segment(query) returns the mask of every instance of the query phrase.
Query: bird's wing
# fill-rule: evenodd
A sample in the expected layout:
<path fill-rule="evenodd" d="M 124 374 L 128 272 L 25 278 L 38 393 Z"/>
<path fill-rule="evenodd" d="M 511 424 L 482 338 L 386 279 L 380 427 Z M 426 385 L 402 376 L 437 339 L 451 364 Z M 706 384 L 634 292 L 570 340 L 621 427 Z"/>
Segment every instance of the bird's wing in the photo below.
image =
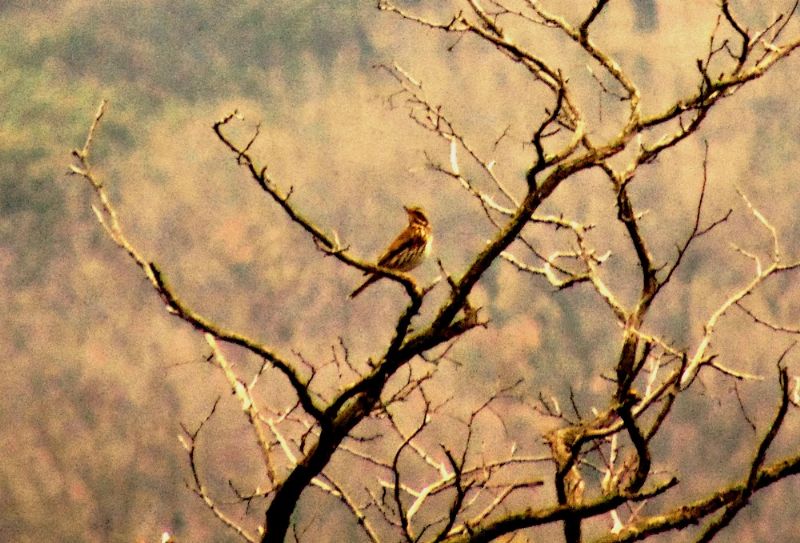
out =
<path fill-rule="evenodd" d="M 412 231 L 410 229 L 406 229 L 394 240 L 378 260 L 378 265 L 382 267 L 387 267 L 387 264 L 391 262 L 394 257 L 401 253 L 418 245 L 420 241 L 416 236 L 412 235 Z"/>

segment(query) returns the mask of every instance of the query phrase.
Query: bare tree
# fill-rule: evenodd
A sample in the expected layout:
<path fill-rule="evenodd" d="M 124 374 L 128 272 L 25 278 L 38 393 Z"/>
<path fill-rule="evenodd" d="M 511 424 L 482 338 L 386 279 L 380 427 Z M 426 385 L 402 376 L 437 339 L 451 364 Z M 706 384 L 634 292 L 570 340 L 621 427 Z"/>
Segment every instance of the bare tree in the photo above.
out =
<path fill-rule="evenodd" d="M 161 268 L 130 242 L 104 184 L 90 163 L 90 150 L 107 106 L 102 103 L 82 148 L 74 151 L 73 173 L 88 181 L 95 194 L 94 212 L 105 233 L 135 261 L 169 312 L 204 334 L 210 361 L 225 375 L 257 442 L 266 475 L 245 489 L 232 484 L 226 496 L 215 496 L 204 481 L 197 452 L 205 422 L 216 412 L 216 402 L 200 425 L 185 425 L 183 440 L 191 470 L 190 488 L 220 520 L 245 541 L 277 542 L 305 536 L 292 515 L 313 488 L 342 503 L 365 541 L 477 542 L 528 534 L 531 528 L 560 525 L 566 541 L 628 542 L 699 524 L 696 541 L 710 541 L 733 520 L 757 492 L 800 471 L 800 453 L 766 461 L 793 405 L 798 405 L 798 383 L 786 369 L 791 346 L 773 360 L 778 370 L 755 376 L 730 364 L 711 346 L 723 318 L 738 310 L 750 321 L 738 334 L 799 334 L 800 330 L 771 321 L 743 303 L 776 276 L 798 270 L 800 261 L 785 257 L 778 230 L 741 189 L 739 208 L 708 216 L 708 143 L 687 234 L 674 242 L 674 252 L 656 256 L 645 223 L 658 213 L 638 207 L 631 192 L 638 173 L 669 150 L 697 134 L 712 109 L 764 75 L 800 47 L 794 3 L 754 30 L 721 0 L 705 57 L 697 59 L 695 88 L 654 113 L 645 113 L 639 84 L 592 35 L 611 9 L 609 1 L 598 0 L 581 14 L 559 15 L 535 0 L 465 0 L 453 13 L 418 14 L 388 0 L 379 0 L 378 8 L 415 25 L 461 40 L 485 42 L 522 69 L 549 95 L 549 104 L 541 111 L 524 149 L 531 159 L 523 184 L 506 177 L 447 113 L 447 107 L 429 99 L 422 82 L 396 62 L 381 66 L 398 85 L 391 104 L 407 109 L 411 120 L 446 143 L 450 151 L 441 159 L 429 156 L 429 167 L 463 187 L 465 197 L 477 200 L 495 234 L 457 273 L 439 262 L 440 279 L 424 286 L 407 274 L 374 266 L 293 202 L 291 187 L 274 178 L 252 150 L 259 128 L 248 141 L 230 135 L 245 122 L 236 111 L 213 124 L 213 131 L 244 171 L 322 253 L 351 268 L 384 276 L 403 287 L 408 303 L 394 319 L 394 334 L 374 359 L 355 360 L 344 343 L 332 347 L 330 360 L 307 360 L 220 325 L 190 307 L 168 283 Z M 450 413 L 450 401 L 436 392 L 437 375 L 457 340 L 469 341 L 469 330 L 492 325 L 472 300 L 476 286 L 493 265 L 511 266 L 558 291 L 581 288 L 581 294 L 601 300 L 620 333 L 607 339 L 617 352 L 608 365 L 613 390 L 603 407 L 582 414 L 574 398 L 528 397 L 517 383 L 501 388 L 459 418 Z M 654 453 L 653 442 L 673 421 L 674 407 L 709 373 L 744 387 L 777 374 L 774 416 L 753 422 L 745 416 L 760 438 L 738 478 L 699 496 L 670 500 L 688 474 L 673 471 Z M 648 321 L 649 312 L 702 239 L 726 224 L 735 212 L 749 219 L 764 235 L 757 252 L 734 244 L 738 256 L 753 263 L 753 272 L 706 315 L 700 338 L 682 347 Z M 639 275 L 634 295 L 607 270 L 610 253 L 591 233 L 595 225 L 560 214 L 539 214 L 558 188 L 588 171 L 601 173 L 614 195 L 617 212 L 604 220 L 621 225 L 632 260 L 626 276 Z M 532 43 L 540 33 L 556 35 L 579 50 L 595 84 L 594 89 L 579 88 L 559 60 L 539 55 Z M 541 425 L 540 438 L 517 435 L 503 424 L 502 406 L 512 403 L 550 421 Z M 243 375 L 222 351 L 221 344 L 237 345 L 264 361 L 255 375 Z M 570 241 L 550 253 L 530 240 L 532 228 L 569 233 Z M 260 387 L 290 387 L 293 399 L 278 409 L 259 398 Z M 434 288 L 448 291 L 429 319 L 420 310 Z M 587 114 L 585 104 L 599 96 L 612 104 L 603 118 Z M 321 375 L 335 375 L 335 389 L 321 385 Z M 571 399 L 574 417 L 560 407 Z"/>

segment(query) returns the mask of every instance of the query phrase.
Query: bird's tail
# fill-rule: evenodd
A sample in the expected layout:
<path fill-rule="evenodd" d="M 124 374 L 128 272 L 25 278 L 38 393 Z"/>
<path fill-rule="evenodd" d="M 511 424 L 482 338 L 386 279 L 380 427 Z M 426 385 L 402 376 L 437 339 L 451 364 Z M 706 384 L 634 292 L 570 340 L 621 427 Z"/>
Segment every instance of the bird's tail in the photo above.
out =
<path fill-rule="evenodd" d="M 349 296 L 350 299 L 352 299 L 359 295 L 359 294 L 378 279 L 380 277 L 374 276 L 376 275 L 371 275 L 367 280 L 352 292 Z"/>

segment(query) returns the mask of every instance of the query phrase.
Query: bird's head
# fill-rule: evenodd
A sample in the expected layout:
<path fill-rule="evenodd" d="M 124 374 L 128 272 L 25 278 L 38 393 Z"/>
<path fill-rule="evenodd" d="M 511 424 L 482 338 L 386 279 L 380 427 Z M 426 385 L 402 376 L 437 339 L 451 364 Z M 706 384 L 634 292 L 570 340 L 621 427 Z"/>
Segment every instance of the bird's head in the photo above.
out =
<path fill-rule="evenodd" d="M 417 206 L 410 207 L 404 206 L 404 208 L 408 216 L 409 222 L 411 224 L 429 225 L 429 221 L 425 213 L 421 207 Z"/>

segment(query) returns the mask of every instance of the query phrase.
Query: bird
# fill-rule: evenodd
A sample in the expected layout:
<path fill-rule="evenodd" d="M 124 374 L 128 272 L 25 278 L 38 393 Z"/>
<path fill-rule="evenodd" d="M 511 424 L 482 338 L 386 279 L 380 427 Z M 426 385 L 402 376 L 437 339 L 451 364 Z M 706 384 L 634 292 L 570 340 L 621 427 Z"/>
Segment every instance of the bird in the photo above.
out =
<path fill-rule="evenodd" d="M 432 231 L 430 223 L 423 209 L 417 206 L 409 207 L 403 206 L 409 221 L 407 226 L 378 258 L 377 266 L 397 271 L 407 272 L 415 268 L 423 262 L 426 257 L 430 254 L 432 242 Z M 353 299 L 374 282 L 383 277 L 369 272 L 364 273 L 369 276 L 364 283 L 357 288 L 350 294 L 348 298 Z"/>

